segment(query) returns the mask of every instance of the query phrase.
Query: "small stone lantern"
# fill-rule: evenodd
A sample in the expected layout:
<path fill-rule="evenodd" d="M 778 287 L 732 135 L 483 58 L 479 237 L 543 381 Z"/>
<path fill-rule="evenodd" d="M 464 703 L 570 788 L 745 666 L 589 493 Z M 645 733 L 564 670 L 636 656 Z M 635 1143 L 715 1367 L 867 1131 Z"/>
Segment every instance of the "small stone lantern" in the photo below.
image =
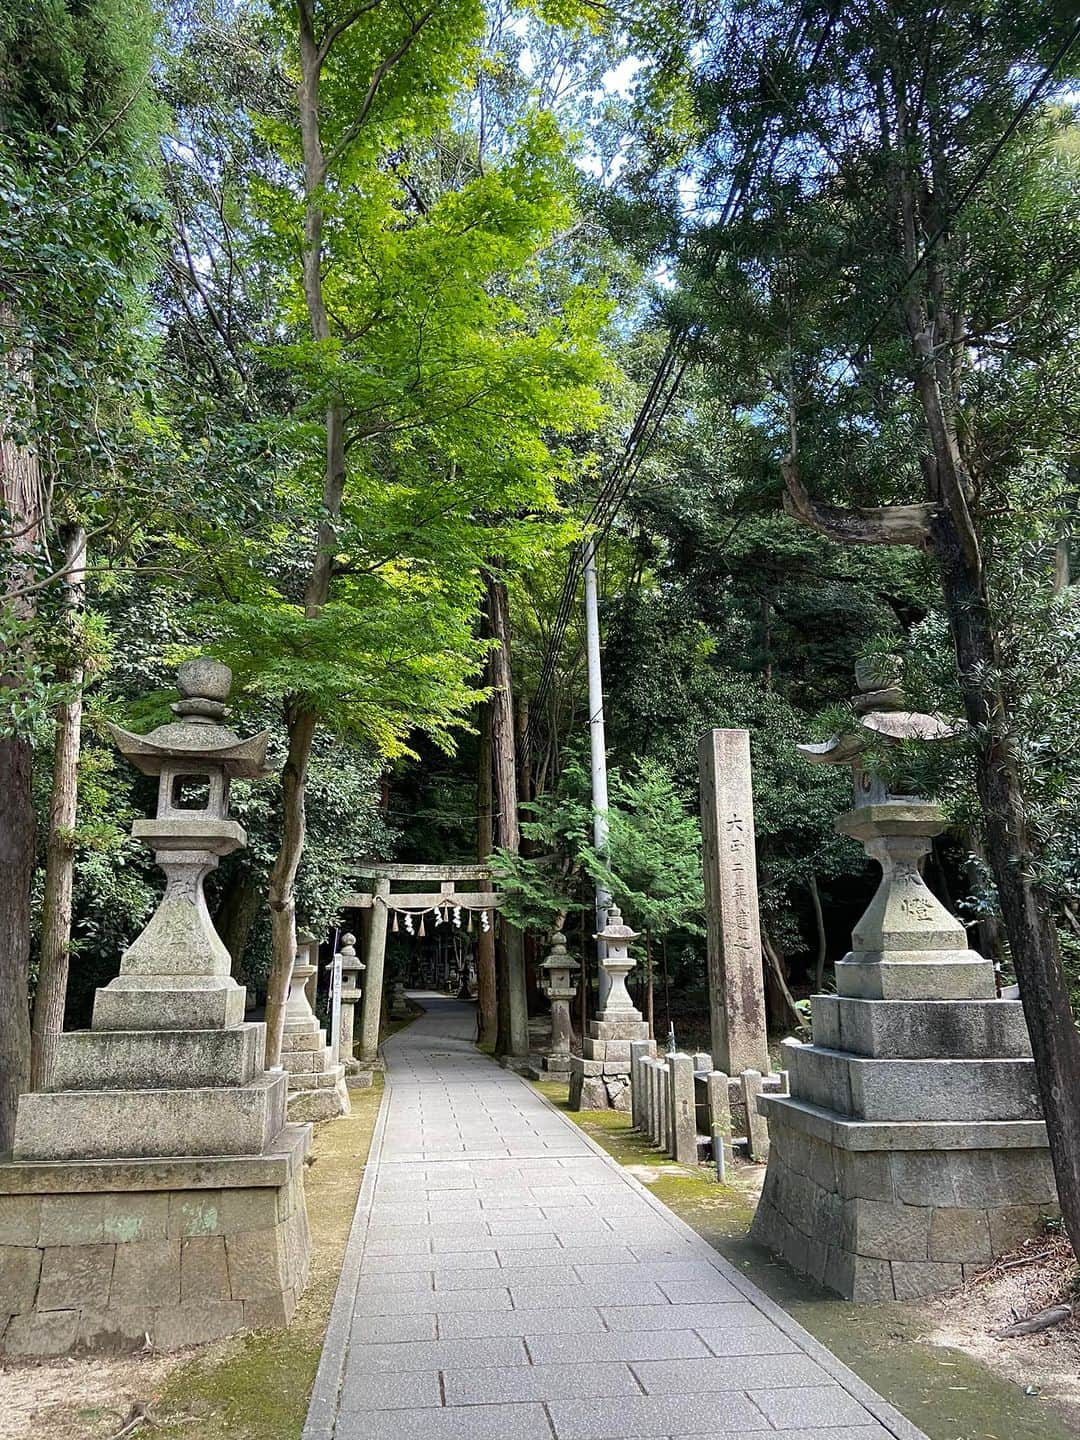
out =
<path fill-rule="evenodd" d="M 339 953 L 341 965 L 341 1014 L 338 1059 L 350 1074 L 359 1071 L 359 1065 L 353 1055 L 355 1007 L 361 998 L 359 979 L 360 973 L 366 968 L 356 953 L 356 935 L 347 932 L 343 935 Z"/>
<path fill-rule="evenodd" d="M 557 928 L 550 934 L 551 949 L 541 965 L 541 987 L 551 1003 L 552 1031 L 551 1050 L 545 1060 L 545 1069 L 549 1071 L 568 1072 L 571 1051 L 572 1029 L 570 1006 L 577 994 L 580 964 L 567 953 L 565 934 Z"/>
<path fill-rule="evenodd" d="M 307 989 L 308 983 L 317 972 L 318 941 L 308 933 L 298 930 L 296 953 L 290 979 L 290 990 L 285 1009 L 281 1056 L 282 1064 L 289 1076 L 288 1112 L 290 1120 L 320 1121 L 351 1113 L 345 1081 L 345 1069 L 334 1054 L 311 1006 Z"/>
<path fill-rule="evenodd" d="M 604 943 L 606 952 L 600 962 L 610 981 L 610 986 L 601 1016 L 603 1020 L 620 1020 L 641 1021 L 641 1015 L 634 1005 L 626 987 L 626 978 L 636 965 L 628 950 L 629 945 L 639 934 L 624 923 L 618 905 L 611 905 L 608 922 L 593 938 Z"/>

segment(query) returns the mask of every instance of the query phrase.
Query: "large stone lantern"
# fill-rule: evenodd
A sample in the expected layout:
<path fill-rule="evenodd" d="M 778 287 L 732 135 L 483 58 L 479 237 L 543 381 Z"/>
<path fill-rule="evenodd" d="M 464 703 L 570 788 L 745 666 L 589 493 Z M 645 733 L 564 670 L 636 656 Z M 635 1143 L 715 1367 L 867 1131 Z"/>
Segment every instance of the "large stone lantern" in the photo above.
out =
<path fill-rule="evenodd" d="M 969 948 L 964 928 L 925 885 L 918 863 L 945 824 L 939 807 L 917 796 L 893 794 L 864 765 L 871 744 L 943 743 L 956 732 L 942 717 L 908 710 L 898 683 L 899 662 L 860 667 L 852 727 L 824 743 L 797 747 L 813 763 L 850 765 L 854 780 L 855 807 L 836 821 L 836 828 L 858 840 L 883 871 L 877 891 L 853 931 L 851 951 L 836 966 L 836 994 L 812 997 L 812 1043 L 783 1042 L 791 1094 L 759 1097 L 759 1107 L 769 1120 L 769 1167 L 751 1235 L 847 1299 L 911 1299 L 952 1288 L 1036 1229 L 1042 1211 L 1055 1209 L 1055 1188 L 1027 1031 L 1020 1002 L 997 999 L 992 964 Z"/>
<path fill-rule="evenodd" d="M 600 962 L 610 981 L 606 998 L 598 1019 L 589 1023 L 589 1034 L 584 1038 L 581 1057 L 572 1057 L 570 1068 L 570 1106 L 575 1109 L 630 1109 L 631 1043 L 647 1042 L 650 1055 L 655 1055 L 655 1044 L 651 1041 L 648 1024 L 634 1006 L 626 987 L 626 978 L 635 965 L 627 947 L 638 936 L 623 920 L 618 906 L 611 905 L 607 925 L 594 938 L 604 943 L 606 952 Z"/>
<path fill-rule="evenodd" d="M 227 814 L 231 780 L 263 775 L 267 735 L 243 739 L 223 724 L 231 672 L 213 660 L 199 658 L 179 667 L 177 719 L 143 736 L 112 727 L 120 752 L 159 783 L 155 817 L 134 822 L 133 835 L 151 849 L 167 880 L 164 895 L 146 927 L 121 957 L 119 975 L 95 995 L 91 1030 L 61 1033 L 49 1090 L 20 1097 L 11 1161 L 0 1165 L 0 1307 L 7 1318 L 0 1350 L 10 1356 L 39 1356 L 94 1349 L 178 1348 L 249 1328 L 288 1323 L 306 1278 L 310 1245 L 303 1187 L 303 1161 L 310 1139 L 309 1126 L 286 1124 L 286 1076 L 265 1071 L 265 1026 L 243 1021 L 245 990 L 230 977 L 231 959 L 208 914 L 202 883 L 221 857 L 245 844 L 244 829 Z"/>
<path fill-rule="evenodd" d="M 557 928 L 550 934 L 550 952 L 541 964 L 541 986 L 551 1005 L 552 1029 L 552 1041 L 550 1050 L 544 1061 L 544 1070 L 564 1074 L 570 1069 L 571 1045 L 573 1035 L 570 1006 L 577 994 L 580 965 L 567 951 L 565 934 Z"/>

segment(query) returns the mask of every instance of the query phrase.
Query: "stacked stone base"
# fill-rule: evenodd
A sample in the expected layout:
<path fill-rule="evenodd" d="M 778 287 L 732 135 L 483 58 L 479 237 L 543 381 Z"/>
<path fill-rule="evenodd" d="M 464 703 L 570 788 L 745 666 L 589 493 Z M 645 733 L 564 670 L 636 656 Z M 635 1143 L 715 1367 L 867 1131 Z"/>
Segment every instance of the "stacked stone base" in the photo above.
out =
<path fill-rule="evenodd" d="M 222 1337 L 242 1330 L 288 1324 L 307 1278 L 310 1242 L 302 1176 L 310 1134 L 308 1127 L 286 1126 L 265 1155 L 0 1164 L 0 1354 L 10 1358 L 45 1357 L 80 1351 L 169 1350 Z"/>
<path fill-rule="evenodd" d="M 324 1031 L 316 1025 L 314 1029 L 286 1030 L 282 1040 L 281 1062 L 288 1075 L 288 1119 L 292 1122 L 317 1122 L 350 1113 L 351 1108 L 347 1090 L 345 1066 L 335 1061 Z"/>
<path fill-rule="evenodd" d="M 949 1289 L 1032 1233 L 1042 1215 L 1056 1212 L 1056 1190 L 1030 1047 L 1019 1002 L 990 999 L 885 1000 L 839 995 L 812 998 L 815 1044 L 783 1042 L 791 1095 L 759 1097 L 758 1106 L 769 1122 L 769 1168 L 752 1236 L 846 1298 L 857 1300 L 911 1299 Z"/>
<path fill-rule="evenodd" d="M 655 1056 L 655 1044 L 649 1038 L 648 1024 L 635 1012 L 630 1018 L 606 1018 L 590 1022 L 581 1057 L 571 1056 L 569 1066 L 569 1106 L 574 1110 L 609 1109 L 630 1112 L 632 1106 L 631 1083 L 631 1045 L 635 1042 L 647 1042 L 650 1046 L 650 1054 Z"/>
<path fill-rule="evenodd" d="M 769 1166 L 751 1237 L 846 1299 L 857 1301 L 909 1300 L 951 1289 L 1035 1232 L 1042 1217 L 1057 1213 L 1057 1196 L 1042 1122 L 859 1123 L 786 1098 L 762 1098 L 761 1107 L 769 1118 Z"/>

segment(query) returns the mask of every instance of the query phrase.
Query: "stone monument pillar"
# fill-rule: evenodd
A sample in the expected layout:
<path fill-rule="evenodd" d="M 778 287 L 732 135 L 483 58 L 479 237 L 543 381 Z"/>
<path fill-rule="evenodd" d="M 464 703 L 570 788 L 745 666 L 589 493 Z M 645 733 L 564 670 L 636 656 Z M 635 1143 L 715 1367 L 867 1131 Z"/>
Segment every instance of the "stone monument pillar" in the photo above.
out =
<path fill-rule="evenodd" d="M 332 1053 L 325 1031 L 320 1026 L 309 1001 L 308 986 L 318 967 L 311 963 L 313 937 L 303 932 L 297 932 L 297 951 L 290 979 L 290 990 L 286 1005 L 281 1054 L 282 1065 L 288 1073 L 288 1113 L 291 1120 L 320 1121 L 351 1113 L 345 1080 L 345 1068 Z"/>
<path fill-rule="evenodd" d="M 341 1014 L 338 1059 L 345 1067 L 347 1074 L 355 1074 L 360 1068 L 353 1054 L 355 1018 L 356 1007 L 361 997 L 359 981 L 360 973 L 365 969 L 356 952 L 356 935 L 347 932 L 342 936 L 340 954 L 342 979 L 341 994 Z"/>
<path fill-rule="evenodd" d="M 699 753 L 704 884 L 707 931 L 707 967 L 713 1064 L 726 1073 L 734 1076 L 749 1068 L 769 1072 L 763 969 L 758 908 L 755 833 L 748 730 L 713 729 L 700 738 Z"/>
<path fill-rule="evenodd" d="M 220 857 L 246 844 L 245 832 L 227 813 L 230 781 L 263 776 L 267 735 L 242 740 L 223 724 L 231 676 L 226 666 L 202 658 L 179 666 L 177 720 L 142 737 L 111 726 L 119 750 L 141 770 L 160 779 L 156 817 L 134 822 L 133 835 L 151 848 L 166 877 L 166 891 L 145 929 L 121 957 L 119 976 L 96 993 L 91 1030 L 60 1035 L 51 1090 L 20 1097 L 12 1159 L 0 1165 L 0 1351 L 9 1356 L 55 1355 L 78 1349 L 179 1348 L 247 1328 L 288 1323 L 306 1278 L 310 1250 L 302 1170 L 311 1128 L 286 1123 L 286 1076 L 264 1069 L 265 1026 L 243 1022 L 245 992 L 230 976 L 230 956 L 210 920 L 202 884 Z"/>
<path fill-rule="evenodd" d="M 550 933 L 550 952 L 539 967 L 542 973 L 541 985 L 550 1002 L 551 1010 L 552 1038 L 550 1050 L 543 1058 L 543 1071 L 549 1075 L 567 1076 L 570 1070 L 573 1033 L 570 1008 L 578 990 L 577 974 L 581 965 L 567 953 L 565 934 L 559 928 Z"/>
<path fill-rule="evenodd" d="M 968 948 L 966 932 L 923 883 L 917 864 L 945 825 L 938 807 L 914 796 L 893 795 L 863 769 L 862 753 L 871 742 L 944 741 L 954 732 L 940 717 L 909 712 L 895 679 L 900 662 L 889 668 L 862 666 L 853 731 L 820 745 L 798 746 L 809 761 L 853 766 L 856 806 L 836 826 L 859 841 L 883 869 L 879 888 L 853 933 L 853 949 L 837 966 L 837 994 L 813 996 L 813 1043 L 784 1042 L 790 1096 L 761 1096 L 757 1104 L 769 1120 L 769 1168 L 751 1236 L 845 1297 L 860 1301 L 915 1298 L 949 1289 L 1032 1232 L 1042 1213 L 1056 1209 L 1056 1192 L 1021 1002 L 996 998 L 992 963 Z"/>
<path fill-rule="evenodd" d="M 610 982 L 603 1009 L 596 1020 L 589 1022 L 589 1034 L 583 1040 L 583 1055 L 571 1057 L 569 1102 L 572 1109 L 614 1109 L 630 1111 L 631 1106 L 630 1085 L 631 1043 L 637 1041 L 649 1042 L 651 1055 L 655 1055 L 655 1044 L 650 1040 L 648 1024 L 634 1006 L 626 987 L 626 978 L 635 965 L 627 947 L 638 935 L 623 923 L 619 907 L 610 907 L 608 923 L 594 938 L 605 943 L 606 953 L 600 962 Z"/>

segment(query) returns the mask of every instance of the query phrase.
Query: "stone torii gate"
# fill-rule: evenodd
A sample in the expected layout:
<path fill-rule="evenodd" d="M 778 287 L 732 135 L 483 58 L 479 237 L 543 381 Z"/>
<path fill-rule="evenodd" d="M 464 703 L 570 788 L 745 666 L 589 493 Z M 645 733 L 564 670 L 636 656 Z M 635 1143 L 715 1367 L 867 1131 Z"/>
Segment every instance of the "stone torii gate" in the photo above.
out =
<path fill-rule="evenodd" d="M 470 911 L 496 911 L 502 902 L 491 886 L 491 870 L 485 865 L 434 865 L 391 863 L 353 866 L 350 871 L 357 881 L 371 883 L 372 890 L 360 890 L 345 897 L 344 907 L 371 911 L 365 950 L 365 981 L 363 993 L 359 1063 L 366 1067 L 373 1066 L 377 1058 L 381 1012 L 385 953 L 389 914 L 392 910 L 417 912 L 448 906 Z M 424 890 L 425 885 L 438 888 Z"/>

